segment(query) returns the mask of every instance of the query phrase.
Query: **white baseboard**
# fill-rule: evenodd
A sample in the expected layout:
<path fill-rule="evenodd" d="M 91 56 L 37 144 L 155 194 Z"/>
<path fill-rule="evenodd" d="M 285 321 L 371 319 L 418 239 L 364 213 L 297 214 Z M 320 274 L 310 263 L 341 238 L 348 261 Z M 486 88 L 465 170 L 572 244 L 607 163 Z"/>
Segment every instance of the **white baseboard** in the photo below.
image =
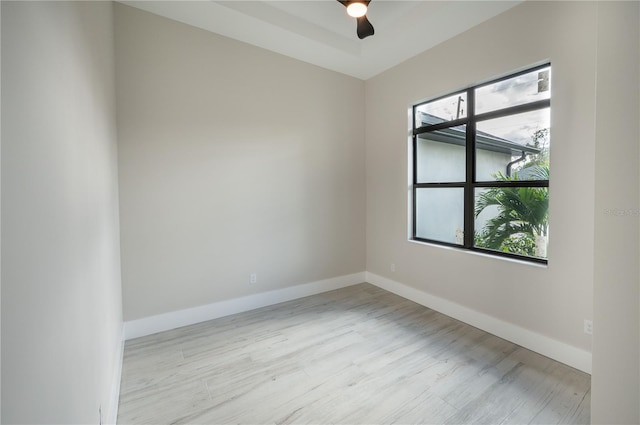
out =
<path fill-rule="evenodd" d="M 117 423 L 117 419 L 119 403 L 120 387 L 121 382 L 124 348 L 124 325 L 123 323 L 120 335 L 120 341 L 119 348 L 116 354 L 114 374 L 112 379 L 110 403 L 106 412 L 103 423 L 109 425 Z"/>
<path fill-rule="evenodd" d="M 369 272 L 361 272 L 338 277 L 218 302 L 202 306 L 181 310 L 130 321 L 124 323 L 124 339 L 131 339 L 206 321 L 259 308 L 361 283 L 367 282 L 490 333 L 587 373 L 591 373 L 592 356 L 589 352 L 502 320 L 419 290 L 406 285 Z M 114 423 L 117 416 L 117 400 L 110 412 Z M 119 367 L 122 367 L 122 352 L 119 361 Z"/>
<path fill-rule="evenodd" d="M 124 327 L 124 335 L 127 340 L 198 323 L 275 304 L 325 292 L 365 282 L 365 271 L 352 274 L 275 290 L 250 295 L 238 298 L 217 302 L 201 306 L 162 314 L 125 322 Z"/>
<path fill-rule="evenodd" d="M 414 288 L 366 271 L 366 281 L 374 285 L 393 293 L 485 331 L 587 373 L 591 374 L 592 354 L 586 351 L 524 328 L 463 306 L 442 298 L 434 296 Z"/>

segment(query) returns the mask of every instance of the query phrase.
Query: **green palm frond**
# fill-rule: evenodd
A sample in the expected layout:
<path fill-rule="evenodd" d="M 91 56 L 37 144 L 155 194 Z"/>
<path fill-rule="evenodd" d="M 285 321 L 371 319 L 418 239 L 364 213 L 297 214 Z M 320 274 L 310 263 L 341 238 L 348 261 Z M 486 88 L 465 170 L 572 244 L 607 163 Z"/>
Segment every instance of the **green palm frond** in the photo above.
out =
<path fill-rule="evenodd" d="M 531 239 L 538 235 L 546 235 L 548 226 L 548 187 L 498 187 L 488 189 L 478 195 L 474 212 L 476 218 L 487 208 L 491 206 L 497 207 L 499 213 L 487 222 L 485 227 L 478 237 L 478 245 L 493 249 L 501 249 L 506 240 L 518 235 L 527 235 Z M 549 180 L 549 167 L 536 165 L 528 168 L 528 175 L 541 180 Z M 509 178 L 498 172 L 495 178 L 499 181 L 518 181 L 518 175 Z"/>

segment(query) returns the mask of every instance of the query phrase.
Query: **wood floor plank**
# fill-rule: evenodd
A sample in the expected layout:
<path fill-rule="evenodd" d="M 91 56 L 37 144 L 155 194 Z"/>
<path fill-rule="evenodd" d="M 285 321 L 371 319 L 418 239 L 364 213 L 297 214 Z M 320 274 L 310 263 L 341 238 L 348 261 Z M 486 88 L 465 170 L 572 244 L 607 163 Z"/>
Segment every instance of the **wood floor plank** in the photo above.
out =
<path fill-rule="evenodd" d="M 588 375 L 371 285 L 363 284 L 129 341 L 125 347 L 118 424 L 287 424 L 496 423 L 588 423 L 590 419 L 590 379 Z"/>

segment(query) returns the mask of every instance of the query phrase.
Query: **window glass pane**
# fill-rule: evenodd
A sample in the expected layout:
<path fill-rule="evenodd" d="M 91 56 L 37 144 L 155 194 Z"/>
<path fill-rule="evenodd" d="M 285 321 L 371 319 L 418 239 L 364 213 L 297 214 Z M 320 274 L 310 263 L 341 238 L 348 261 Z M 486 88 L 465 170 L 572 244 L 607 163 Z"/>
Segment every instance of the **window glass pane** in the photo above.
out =
<path fill-rule="evenodd" d="M 417 179 L 417 183 L 448 182 L 464 182 L 466 174 L 466 125 L 420 134 L 417 139 L 416 155 Z"/>
<path fill-rule="evenodd" d="M 415 111 L 415 128 L 423 127 L 423 126 L 436 124 L 466 117 L 466 92 L 462 92 L 447 97 L 416 106 Z"/>
<path fill-rule="evenodd" d="M 416 237 L 438 241 L 446 242 L 463 245 L 464 216 L 463 212 L 464 208 L 464 188 L 418 188 L 416 191 L 416 207 L 415 211 L 416 215 Z"/>
<path fill-rule="evenodd" d="M 478 122 L 476 136 L 476 181 L 513 180 L 545 180 L 549 179 L 550 119 L 550 108 Z"/>
<path fill-rule="evenodd" d="M 476 189 L 475 196 L 475 226 L 474 245 L 478 247 L 532 257 L 547 258 L 548 232 L 548 188 L 514 187 Z"/>
<path fill-rule="evenodd" d="M 477 88 L 475 91 L 475 113 L 479 114 L 504 108 L 542 100 L 550 99 L 550 76 L 551 68 L 547 67 L 511 78 Z"/>

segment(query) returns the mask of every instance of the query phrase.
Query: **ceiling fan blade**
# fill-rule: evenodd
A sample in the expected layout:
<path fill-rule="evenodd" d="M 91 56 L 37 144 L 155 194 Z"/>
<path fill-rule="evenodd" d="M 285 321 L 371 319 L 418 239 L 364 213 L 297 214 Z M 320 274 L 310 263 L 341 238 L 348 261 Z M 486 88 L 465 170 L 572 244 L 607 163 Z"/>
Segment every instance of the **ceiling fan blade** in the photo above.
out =
<path fill-rule="evenodd" d="M 357 34 L 359 39 L 363 39 L 369 36 L 374 35 L 374 28 L 365 15 L 357 19 Z"/>
<path fill-rule="evenodd" d="M 374 29 L 371 23 L 367 19 L 366 15 L 362 16 L 363 17 L 356 18 L 357 22 L 357 34 L 360 39 L 363 39 L 374 34 Z M 356 2 L 363 3 L 368 6 L 371 0 L 336 0 L 344 6 L 347 7 L 352 3 Z"/>

